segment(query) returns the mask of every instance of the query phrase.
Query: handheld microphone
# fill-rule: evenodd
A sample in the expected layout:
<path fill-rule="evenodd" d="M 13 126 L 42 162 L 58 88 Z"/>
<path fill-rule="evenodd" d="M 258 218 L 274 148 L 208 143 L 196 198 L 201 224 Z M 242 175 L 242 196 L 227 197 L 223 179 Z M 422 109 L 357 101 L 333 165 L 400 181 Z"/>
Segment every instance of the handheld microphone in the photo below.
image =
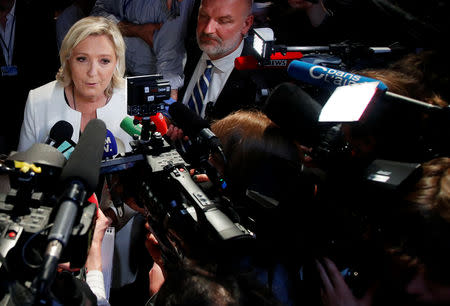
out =
<path fill-rule="evenodd" d="M 223 152 L 221 144 L 217 136 L 210 130 L 208 121 L 202 118 L 197 114 L 180 102 L 176 102 L 169 106 L 169 113 L 175 122 L 183 131 L 185 135 L 189 136 L 190 140 L 200 144 L 204 143 L 211 151 L 218 152 L 222 154 Z"/>
<path fill-rule="evenodd" d="M 310 146 L 318 140 L 319 136 L 318 120 L 322 106 L 302 89 L 294 84 L 285 82 L 278 85 L 271 93 L 267 99 L 264 108 L 264 113 L 275 123 L 293 138 L 297 140 L 303 145 Z"/>
<path fill-rule="evenodd" d="M 126 133 L 133 137 L 136 135 L 141 137 L 142 129 L 142 124 L 134 124 L 133 120 L 134 119 L 130 117 L 126 117 L 121 121 L 120 126 Z M 168 129 L 167 124 L 162 113 L 157 113 L 156 115 L 152 116 L 150 116 L 150 120 L 155 124 L 156 130 L 158 132 L 163 136 L 166 134 Z M 139 118 L 136 119 L 140 120 Z"/>
<path fill-rule="evenodd" d="M 49 135 L 44 144 L 48 144 L 57 147 L 63 142 L 67 140 L 70 140 L 73 134 L 73 129 L 72 125 L 68 122 L 63 120 L 59 120 L 61 121 L 56 122 L 49 132 Z"/>
<path fill-rule="evenodd" d="M 98 182 L 100 166 L 103 153 L 106 133 L 106 126 L 104 122 L 98 119 L 92 119 L 87 125 L 78 143 L 62 171 L 60 180 L 65 187 L 64 192 L 59 201 L 60 205 L 55 218 L 53 226 L 48 236 L 48 242 L 43 264 L 40 273 L 33 283 L 32 289 L 39 295 L 46 294 L 55 276 L 57 264 L 64 248 L 67 244 L 73 228 L 79 209 L 86 200 L 89 195 L 96 189 Z"/>
<path fill-rule="evenodd" d="M 66 159 L 67 160 L 73 151 L 76 144 L 72 140 L 71 138 L 73 134 L 73 126 L 68 122 L 63 120 L 59 120 L 51 129 L 49 135 L 45 143 L 54 147 L 63 154 Z"/>
<path fill-rule="evenodd" d="M 164 136 L 167 132 L 168 129 L 167 124 L 163 115 L 161 114 L 163 113 L 157 113 L 156 115 L 150 116 L 151 121 L 155 124 L 157 133 L 158 132 L 161 133 L 162 136 Z"/>
<path fill-rule="evenodd" d="M 113 158 L 118 152 L 118 148 L 116 140 L 114 136 L 111 131 L 107 129 L 105 142 L 104 145 L 103 158 L 101 159 L 106 159 Z"/>
<path fill-rule="evenodd" d="M 107 130 L 102 160 L 106 160 L 114 158 L 118 152 L 118 143 L 120 140 L 115 138 L 111 131 Z M 113 188 L 112 176 L 110 173 L 105 175 L 105 177 L 110 195 L 112 201 L 117 210 L 119 217 L 122 217 L 124 213 L 123 203 L 120 197 Z"/>
<path fill-rule="evenodd" d="M 129 117 L 126 117 L 121 121 L 120 126 L 124 131 L 132 137 L 136 136 L 140 136 L 142 131 L 142 126 L 141 124 L 137 124 L 135 125 L 133 121 L 133 118 Z"/>
<path fill-rule="evenodd" d="M 258 62 L 257 58 L 253 56 L 240 56 L 235 59 L 235 68 L 238 70 L 249 70 L 273 68 L 287 68 L 290 63 L 294 60 L 297 60 L 303 57 L 303 54 L 300 52 L 286 52 L 286 54 L 282 54 L 281 52 L 276 52 L 270 56 L 270 60 L 262 64 Z"/>
<path fill-rule="evenodd" d="M 323 66 L 310 64 L 300 60 L 294 60 L 289 65 L 287 71 L 289 75 L 297 80 L 313 85 L 325 88 L 329 88 L 333 89 L 339 86 L 349 85 L 351 84 L 369 82 L 379 82 L 378 89 L 382 91 L 387 91 L 387 87 L 385 84 L 378 80 L 363 76 L 338 70 L 333 68 L 328 68 Z"/>
<path fill-rule="evenodd" d="M 441 107 L 424 102 L 416 99 L 401 95 L 388 91 L 388 87 L 382 82 L 376 79 L 338 70 L 333 68 L 328 68 L 323 66 L 310 64 L 300 60 L 295 60 L 288 66 L 288 74 L 299 81 L 324 88 L 334 89 L 337 87 L 359 83 L 374 82 L 378 82 L 377 89 L 383 93 L 385 98 L 396 102 L 400 102 L 419 107 L 424 110 L 429 111 L 442 111 Z"/>

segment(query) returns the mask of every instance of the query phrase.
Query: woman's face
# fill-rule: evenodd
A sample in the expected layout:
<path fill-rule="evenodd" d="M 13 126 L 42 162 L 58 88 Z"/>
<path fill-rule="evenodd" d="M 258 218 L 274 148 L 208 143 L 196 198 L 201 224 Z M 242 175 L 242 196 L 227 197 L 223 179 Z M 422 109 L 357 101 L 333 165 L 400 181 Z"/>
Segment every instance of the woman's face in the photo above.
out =
<path fill-rule="evenodd" d="M 69 60 L 69 64 L 71 69 L 72 75 L 71 75 L 77 95 L 87 98 L 96 98 L 104 95 L 105 90 L 110 83 L 116 66 L 117 60 L 113 43 L 107 35 L 91 35 L 82 41 L 72 50 L 72 54 Z"/>

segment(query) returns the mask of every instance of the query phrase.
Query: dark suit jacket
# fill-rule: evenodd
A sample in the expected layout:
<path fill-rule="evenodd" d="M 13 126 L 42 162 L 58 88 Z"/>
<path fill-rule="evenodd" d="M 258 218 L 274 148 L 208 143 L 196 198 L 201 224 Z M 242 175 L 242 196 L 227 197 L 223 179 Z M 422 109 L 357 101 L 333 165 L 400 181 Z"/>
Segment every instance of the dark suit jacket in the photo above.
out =
<path fill-rule="evenodd" d="M 16 30 L 15 35 L 15 43 L 13 53 L 13 65 L 18 67 L 18 76 L 0 76 L 0 101 L 2 109 L 0 121 L 0 153 L 8 153 L 17 147 L 21 125 L 23 120 L 23 113 L 25 104 L 29 90 L 40 86 L 50 81 L 54 80 L 59 64 L 54 21 L 54 11 L 50 1 L 32 0 L 16 0 L 15 19 Z M 5 60 L 2 52 L 0 55 L 0 65 L 5 66 Z"/>
<path fill-rule="evenodd" d="M 230 75 L 214 106 L 207 106 L 206 112 L 206 116 L 208 120 L 220 119 L 234 111 L 239 109 L 260 108 L 262 102 L 258 101 L 258 91 L 265 86 L 260 74 L 249 70 L 241 71 L 234 69 Z M 187 44 L 187 55 L 188 57 L 184 72 L 185 72 L 185 86 L 180 90 L 179 95 L 180 102 L 183 99 L 186 88 L 188 84 L 202 53 L 198 46 L 192 44 Z M 242 55 L 247 55 L 251 52 L 250 47 L 248 42 L 245 42 Z"/>

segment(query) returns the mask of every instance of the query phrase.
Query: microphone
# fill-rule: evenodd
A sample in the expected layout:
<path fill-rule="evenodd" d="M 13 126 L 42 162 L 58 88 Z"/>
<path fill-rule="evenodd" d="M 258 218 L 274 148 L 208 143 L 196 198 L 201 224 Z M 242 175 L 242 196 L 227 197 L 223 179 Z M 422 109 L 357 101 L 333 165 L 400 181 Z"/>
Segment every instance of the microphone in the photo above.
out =
<path fill-rule="evenodd" d="M 310 146 L 318 141 L 319 133 L 318 120 L 322 106 L 301 88 L 291 83 L 286 82 L 277 85 L 268 97 L 263 108 L 264 113 L 275 123 L 293 138 L 297 140 L 303 145 Z"/>
<path fill-rule="evenodd" d="M 102 160 L 106 160 L 111 159 L 118 154 L 118 139 L 115 138 L 111 131 L 107 130 Z M 105 175 L 105 177 L 112 201 L 118 212 L 119 217 L 123 217 L 123 203 L 119 195 L 115 192 L 113 188 L 112 176 L 110 173 Z"/>
<path fill-rule="evenodd" d="M 121 121 L 120 126 L 124 131 L 132 137 L 136 136 L 140 136 L 142 131 L 142 126 L 141 124 L 137 124 L 135 125 L 133 121 L 133 118 L 129 117 L 126 117 Z"/>
<path fill-rule="evenodd" d="M 98 183 L 100 166 L 103 153 L 106 133 L 106 126 L 104 122 L 98 119 L 92 119 L 87 125 L 78 143 L 62 171 L 60 180 L 65 187 L 64 192 L 59 201 L 60 204 L 51 230 L 47 238 L 48 242 L 40 274 L 34 281 L 32 288 L 39 295 L 46 294 L 55 276 L 57 264 L 64 248 L 67 244 L 73 228 L 79 209 L 96 188 Z"/>
<path fill-rule="evenodd" d="M 161 133 L 162 136 L 164 136 L 167 132 L 168 129 L 166 121 L 162 113 L 157 113 L 156 115 L 150 116 L 151 121 L 155 124 L 157 133 L 158 132 Z"/>
<path fill-rule="evenodd" d="M 63 120 L 59 120 L 61 121 L 56 122 L 49 132 L 49 135 L 45 142 L 45 144 L 51 145 L 55 147 L 57 147 L 63 142 L 67 140 L 70 140 L 73 134 L 73 129 L 72 125 L 68 122 Z"/>
<path fill-rule="evenodd" d="M 116 140 L 114 136 L 111 131 L 107 129 L 106 133 L 106 137 L 104 145 L 103 157 L 102 158 L 103 160 L 112 158 L 116 155 L 118 154 L 118 148 Z"/>
<path fill-rule="evenodd" d="M 136 136 L 141 136 L 142 130 L 142 124 L 134 124 L 134 119 L 130 117 L 126 117 L 121 121 L 120 126 L 124 131 L 132 137 Z M 150 116 L 151 121 L 155 124 L 156 130 L 158 132 L 163 136 L 166 134 L 168 129 L 167 124 L 162 113 L 157 113 L 156 115 Z M 134 117 L 140 121 L 142 120 L 142 118 L 136 117 Z"/>
<path fill-rule="evenodd" d="M 240 56 L 235 59 L 235 68 L 238 70 L 251 70 L 269 68 L 287 68 L 290 63 L 294 60 L 302 58 L 303 54 L 300 52 L 286 52 L 286 54 L 282 54 L 281 52 L 276 52 L 270 56 L 270 60 L 261 64 L 254 56 Z"/>
<path fill-rule="evenodd" d="M 359 83 L 374 82 L 378 82 L 377 89 L 383 93 L 384 97 L 392 101 L 406 103 L 410 105 L 419 107 L 424 110 L 429 111 L 442 111 L 441 107 L 434 105 L 412 98 L 394 93 L 388 91 L 388 87 L 382 82 L 376 79 L 371 78 L 339 70 L 318 65 L 315 65 L 298 60 L 295 60 L 290 63 L 287 71 L 290 76 L 302 82 L 317 86 L 324 88 L 334 89 L 337 87 Z"/>
<path fill-rule="evenodd" d="M 379 82 L 377 88 L 382 91 L 387 91 L 388 88 L 385 84 L 378 80 L 339 70 L 318 65 L 315 65 L 298 60 L 294 60 L 289 65 L 287 71 L 290 76 L 302 82 L 321 87 L 334 89 L 335 87 L 358 83 L 371 82 Z"/>
<path fill-rule="evenodd" d="M 208 121 L 202 118 L 196 113 L 187 107 L 182 102 L 176 102 L 171 104 L 169 108 L 169 113 L 175 122 L 183 131 L 185 135 L 189 136 L 190 140 L 195 142 L 199 144 L 205 144 L 213 152 L 220 153 L 224 158 L 222 147 L 220 142 L 217 136 L 210 130 Z"/>
<path fill-rule="evenodd" d="M 61 152 L 66 159 L 67 160 L 74 149 L 76 145 L 71 138 L 73 134 L 73 126 L 68 122 L 63 120 L 59 120 L 51 129 L 49 135 L 45 142 L 45 143 L 54 147 L 60 152 Z"/>

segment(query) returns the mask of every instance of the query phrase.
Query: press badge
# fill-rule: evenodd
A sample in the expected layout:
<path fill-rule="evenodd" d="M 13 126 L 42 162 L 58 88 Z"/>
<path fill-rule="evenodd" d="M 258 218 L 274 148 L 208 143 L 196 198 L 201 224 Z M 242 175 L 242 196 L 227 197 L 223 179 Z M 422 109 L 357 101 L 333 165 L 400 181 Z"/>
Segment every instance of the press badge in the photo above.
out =
<path fill-rule="evenodd" d="M 2 66 L 1 69 L 2 76 L 14 76 L 18 75 L 18 70 L 17 66 L 11 65 L 13 66 Z"/>

